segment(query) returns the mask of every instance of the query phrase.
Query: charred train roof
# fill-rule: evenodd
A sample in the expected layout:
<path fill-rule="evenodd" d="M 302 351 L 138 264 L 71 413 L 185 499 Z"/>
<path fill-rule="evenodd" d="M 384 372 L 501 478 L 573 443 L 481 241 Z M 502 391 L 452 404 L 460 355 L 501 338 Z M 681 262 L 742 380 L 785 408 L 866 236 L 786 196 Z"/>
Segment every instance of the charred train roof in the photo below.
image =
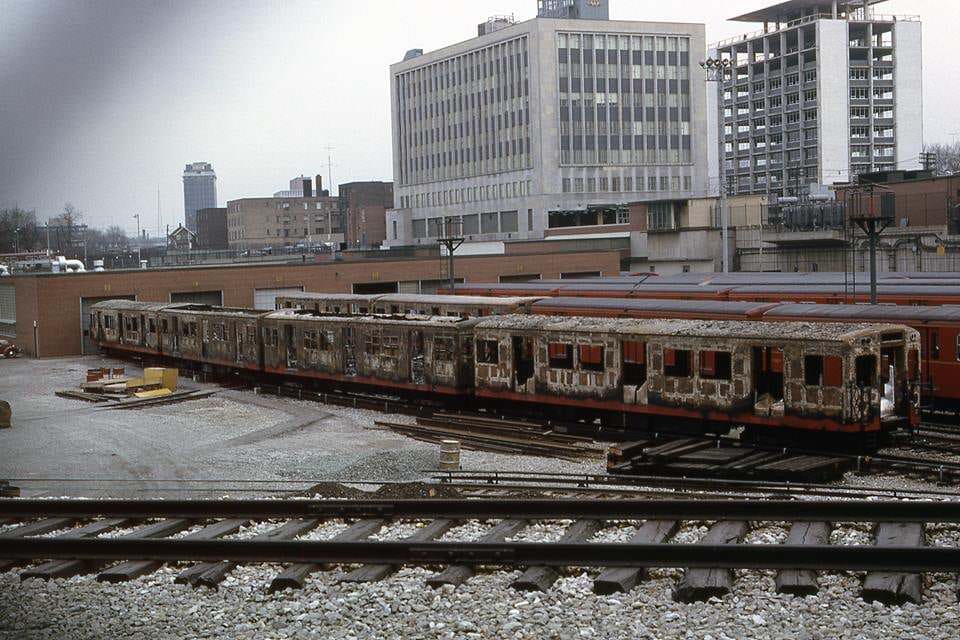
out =
<path fill-rule="evenodd" d="M 477 329 L 518 330 L 528 330 L 552 332 L 635 334 L 639 335 L 664 336 L 724 337 L 740 339 L 783 340 L 807 340 L 845 342 L 870 334 L 898 331 L 913 332 L 909 327 L 891 324 L 799 322 L 786 322 L 770 323 L 766 322 L 654 319 L 626 319 L 579 317 L 554 318 L 547 316 L 505 315 L 479 319 Z"/>
<path fill-rule="evenodd" d="M 264 316 L 268 320 L 283 322 L 295 321 L 300 322 L 313 322 L 392 326 L 415 326 L 441 328 L 466 328 L 473 327 L 479 319 L 464 319 L 454 316 L 396 315 L 379 314 L 358 316 L 343 316 L 335 314 L 320 314 L 309 311 L 298 311 L 285 310 L 272 312 Z"/>

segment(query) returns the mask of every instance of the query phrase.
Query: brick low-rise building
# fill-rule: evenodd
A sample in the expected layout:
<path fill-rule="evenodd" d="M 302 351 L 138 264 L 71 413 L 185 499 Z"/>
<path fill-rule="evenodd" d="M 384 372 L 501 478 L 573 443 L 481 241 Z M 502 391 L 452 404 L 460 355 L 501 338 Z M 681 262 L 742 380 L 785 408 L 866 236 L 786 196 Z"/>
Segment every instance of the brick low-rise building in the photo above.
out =
<path fill-rule="evenodd" d="M 222 208 L 209 208 L 199 209 L 196 213 L 196 231 L 197 237 L 196 244 L 198 249 L 205 250 L 228 250 L 227 219 L 227 208 Z"/>
<path fill-rule="evenodd" d="M 339 185 L 340 209 L 344 220 L 346 245 L 348 249 L 362 249 L 379 247 L 386 239 L 386 212 L 393 207 L 393 182 L 365 181 Z"/>
<path fill-rule="evenodd" d="M 344 232 L 338 198 L 327 195 L 303 197 L 284 197 L 246 198 L 229 201 L 227 205 L 227 224 L 228 244 L 230 249 L 262 249 L 268 247 L 276 251 L 285 247 L 312 246 L 321 243 L 341 244 L 344 240 Z"/>

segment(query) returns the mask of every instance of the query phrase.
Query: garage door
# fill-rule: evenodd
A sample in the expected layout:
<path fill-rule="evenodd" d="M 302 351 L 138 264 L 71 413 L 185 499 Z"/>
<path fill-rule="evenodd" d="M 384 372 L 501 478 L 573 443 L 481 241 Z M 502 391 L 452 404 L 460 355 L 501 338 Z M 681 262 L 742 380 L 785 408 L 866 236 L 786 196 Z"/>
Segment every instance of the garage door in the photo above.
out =
<path fill-rule="evenodd" d="M 82 355 L 93 355 L 97 353 L 97 349 L 90 339 L 89 335 L 90 323 L 89 315 L 91 306 L 101 301 L 122 299 L 125 300 L 135 300 L 135 295 L 113 295 L 106 297 L 81 297 L 81 314 L 80 323 L 82 335 Z"/>
<path fill-rule="evenodd" d="M 11 284 L 0 284 L 0 336 L 16 337 L 16 304 L 15 287 Z"/>
<path fill-rule="evenodd" d="M 255 289 L 254 294 L 254 308 L 258 310 L 275 310 L 276 306 L 276 298 L 279 296 L 303 292 L 303 286 L 294 287 L 262 289 Z"/>
<path fill-rule="evenodd" d="M 216 306 L 222 306 L 222 291 L 218 290 L 214 291 L 201 291 L 179 292 L 174 292 L 170 294 L 170 301 L 174 303 L 188 303 L 209 305 Z"/>

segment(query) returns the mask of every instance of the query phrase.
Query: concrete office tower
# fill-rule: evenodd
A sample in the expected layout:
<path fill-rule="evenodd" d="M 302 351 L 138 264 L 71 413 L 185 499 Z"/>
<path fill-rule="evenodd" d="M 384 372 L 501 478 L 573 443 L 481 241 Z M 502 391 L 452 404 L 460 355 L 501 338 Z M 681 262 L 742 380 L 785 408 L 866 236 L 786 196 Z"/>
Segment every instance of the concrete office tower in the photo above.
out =
<path fill-rule="evenodd" d="M 689 24 L 538 17 L 515 25 L 507 20 L 487 23 L 499 27 L 481 36 L 425 54 L 409 53 L 407 59 L 391 66 L 394 186 L 394 207 L 387 217 L 387 245 L 435 243 L 447 216 L 470 242 L 541 238 L 549 228 L 590 226 L 594 233 L 629 219 L 626 202 L 704 195 L 708 186 L 706 90 L 698 64 L 705 56 L 705 30 L 702 24 Z M 543 3 L 606 9 L 606 1 L 585 0 L 572 3 Z"/>
<path fill-rule="evenodd" d="M 724 41 L 712 47 L 714 55 L 732 61 L 732 72 L 723 84 L 723 139 L 726 182 L 730 194 L 768 193 L 788 196 L 807 191 L 808 185 L 846 182 L 861 173 L 918 168 L 923 142 L 921 24 L 916 16 L 880 16 L 873 8 L 885 0 L 790 0 L 740 16 L 732 20 L 764 24 L 761 31 Z M 711 111 L 714 124 L 719 117 L 715 106 Z"/>
<path fill-rule="evenodd" d="M 210 163 L 202 162 L 196 162 L 186 165 L 183 175 L 185 226 L 196 234 L 197 229 L 196 212 L 200 209 L 217 208 L 216 175 Z"/>

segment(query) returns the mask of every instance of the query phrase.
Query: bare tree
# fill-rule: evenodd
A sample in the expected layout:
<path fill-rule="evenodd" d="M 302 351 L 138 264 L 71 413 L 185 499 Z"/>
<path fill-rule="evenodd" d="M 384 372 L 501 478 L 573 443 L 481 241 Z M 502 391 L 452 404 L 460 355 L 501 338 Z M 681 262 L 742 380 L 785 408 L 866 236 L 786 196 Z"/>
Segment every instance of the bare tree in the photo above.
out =
<path fill-rule="evenodd" d="M 62 252 L 68 253 L 73 251 L 75 242 L 74 235 L 74 228 L 80 224 L 83 218 L 83 213 L 71 203 L 67 201 L 60 216 L 62 222 L 62 226 L 66 228 L 66 240 L 65 245 L 58 240 L 58 246 Z"/>
<path fill-rule="evenodd" d="M 925 146 L 924 151 L 927 153 L 932 153 L 934 156 L 933 168 L 935 175 L 939 176 L 950 175 L 960 173 L 960 141 L 948 144 L 943 144 L 939 143 Z"/>
<path fill-rule="evenodd" d="M 23 252 L 38 249 L 39 234 L 36 221 L 35 211 L 26 211 L 15 207 L 8 209 L 0 209 L 0 252 Z"/>

